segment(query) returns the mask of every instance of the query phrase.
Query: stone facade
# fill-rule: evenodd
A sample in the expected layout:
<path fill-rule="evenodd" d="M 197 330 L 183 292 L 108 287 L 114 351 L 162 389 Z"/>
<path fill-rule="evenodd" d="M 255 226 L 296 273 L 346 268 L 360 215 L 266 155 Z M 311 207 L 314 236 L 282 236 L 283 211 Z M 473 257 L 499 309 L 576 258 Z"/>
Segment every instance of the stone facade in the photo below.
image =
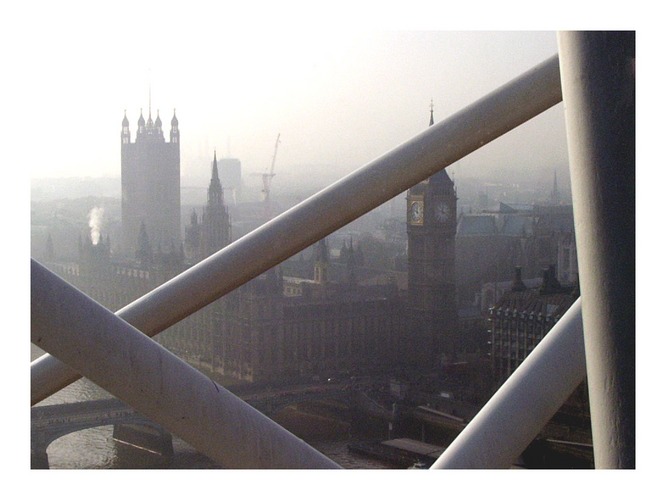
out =
<path fill-rule="evenodd" d="M 229 294 L 222 302 L 220 311 L 215 315 L 216 357 L 221 373 L 238 380 L 253 381 L 323 379 L 341 374 L 376 373 L 394 368 L 400 357 L 404 340 L 404 303 L 395 286 L 376 286 L 364 287 L 347 284 L 317 282 L 313 280 L 286 281 L 291 295 L 285 294 L 285 282 L 277 269 L 273 269 Z M 292 291 L 298 285 L 300 292 Z"/>
<path fill-rule="evenodd" d="M 516 274 L 512 288 L 501 297 L 489 311 L 491 346 L 491 357 L 494 380 L 497 385 L 505 381 L 539 343 L 579 296 L 578 285 L 562 286 L 557 279 L 554 265 L 543 271 L 541 286 L 537 288 L 527 288 L 522 280 L 520 267 L 515 270 Z"/>
<path fill-rule="evenodd" d="M 515 267 L 521 266 L 523 279 L 540 278 L 543 269 L 557 262 L 558 279 L 565 285 L 577 281 L 577 264 L 572 205 L 542 205 L 514 206 L 502 203 L 497 211 L 459 215 L 456 238 L 456 285 L 460 307 L 481 306 L 483 299 L 480 295 L 485 284 L 496 284 L 512 280 Z"/>
<path fill-rule="evenodd" d="M 150 111 L 147 122 L 141 113 L 138 123 L 135 141 L 131 141 L 129 123 L 126 114 L 122 122 L 121 141 L 121 184 L 122 192 L 121 221 L 122 229 L 120 250 L 123 255 L 130 258 L 135 256 L 140 228 L 144 224 L 150 246 L 155 249 L 181 245 L 180 158 L 180 135 L 175 110 L 171 122 L 170 141 L 166 143 L 159 113 L 154 123 Z"/>

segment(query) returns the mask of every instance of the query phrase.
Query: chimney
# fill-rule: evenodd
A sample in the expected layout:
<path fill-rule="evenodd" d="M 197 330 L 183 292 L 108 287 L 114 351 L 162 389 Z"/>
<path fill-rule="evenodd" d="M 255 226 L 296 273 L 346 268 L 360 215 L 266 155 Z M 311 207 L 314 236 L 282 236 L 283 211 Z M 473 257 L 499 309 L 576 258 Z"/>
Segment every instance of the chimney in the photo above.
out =
<path fill-rule="evenodd" d="M 543 280 L 540 291 L 541 294 L 548 294 L 553 293 L 560 292 L 562 288 L 558 280 L 557 281 L 555 266 L 551 264 L 548 268 L 543 270 Z"/>
<path fill-rule="evenodd" d="M 525 291 L 527 287 L 525 285 L 522 280 L 521 273 L 522 275 L 522 269 L 519 265 L 515 267 L 514 279 L 512 284 L 511 291 L 517 291 L 515 292 Z"/>

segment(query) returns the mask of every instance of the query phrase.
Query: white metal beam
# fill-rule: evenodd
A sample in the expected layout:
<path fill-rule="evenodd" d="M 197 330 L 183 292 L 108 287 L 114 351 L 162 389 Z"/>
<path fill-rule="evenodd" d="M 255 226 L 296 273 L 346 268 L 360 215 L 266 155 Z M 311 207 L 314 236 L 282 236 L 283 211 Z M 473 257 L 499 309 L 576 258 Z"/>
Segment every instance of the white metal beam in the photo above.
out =
<path fill-rule="evenodd" d="M 35 345 L 52 353 L 75 370 L 222 465 L 228 468 L 314 469 L 319 468 L 341 468 L 337 464 L 207 377 L 36 262 L 31 259 L 31 340 Z"/>
<path fill-rule="evenodd" d="M 562 32 L 557 35 L 562 63 L 561 68 L 578 258 L 581 294 L 585 298 L 583 312 L 589 395 L 596 468 L 635 468 L 635 32 Z"/>

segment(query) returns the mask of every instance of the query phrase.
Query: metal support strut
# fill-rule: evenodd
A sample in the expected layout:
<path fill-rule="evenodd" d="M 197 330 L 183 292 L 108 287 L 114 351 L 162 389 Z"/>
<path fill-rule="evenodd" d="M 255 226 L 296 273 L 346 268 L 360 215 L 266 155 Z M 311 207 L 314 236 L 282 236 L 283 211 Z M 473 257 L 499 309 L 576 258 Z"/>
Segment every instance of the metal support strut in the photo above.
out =
<path fill-rule="evenodd" d="M 595 464 L 596 468 L 635 468 L 635 32 L 563 32 L 558 35 L 570 168 L 581 294 L 584 298 L 583 317 L 588 382 Z"/>
<path fill-rule="evenodd" d="M 289 468 L 298 469 L 341 468 L 337 464 L 210 379 L 36 262 L 31 260 L 31 342 L 48 351 L 104 389 L 118 397 L 148 418 L 185 440 L 198 450 L 227 468 Z"/>

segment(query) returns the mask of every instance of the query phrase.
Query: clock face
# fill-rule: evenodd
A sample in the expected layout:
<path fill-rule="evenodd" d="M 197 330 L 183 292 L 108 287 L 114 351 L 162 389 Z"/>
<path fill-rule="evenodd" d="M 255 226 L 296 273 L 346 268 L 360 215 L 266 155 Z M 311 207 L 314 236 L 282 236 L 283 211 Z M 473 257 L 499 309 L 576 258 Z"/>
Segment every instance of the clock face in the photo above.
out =
<path fill-rule="evenodd" d="M 408 214 L 409 222 L 413 224 L 423 224 L 423 212 L 424 214 L 423 205 L 423 201 L 412 201 L 409 206 L 409 210 Z"/>
<path fill-rule="evenodd" d="M 438 222 L 444 222 L 450 218 L 451 212 L 450 208 L 445 202 L 441 201 L 435 206 L 435 217 Z"/>

